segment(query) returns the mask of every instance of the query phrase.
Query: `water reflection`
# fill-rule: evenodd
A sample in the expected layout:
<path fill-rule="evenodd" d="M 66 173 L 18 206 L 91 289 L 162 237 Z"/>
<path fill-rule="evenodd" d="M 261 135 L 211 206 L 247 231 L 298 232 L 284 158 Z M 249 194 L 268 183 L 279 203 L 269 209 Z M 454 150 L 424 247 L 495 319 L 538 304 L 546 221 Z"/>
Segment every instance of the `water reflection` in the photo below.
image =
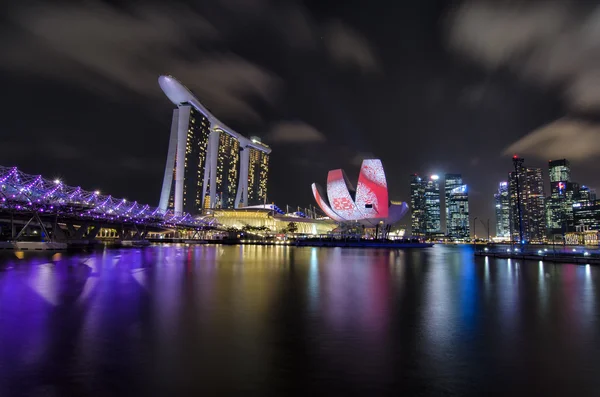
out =
<path fill-rule="evenodd" d="M 318 308 L 319 294 L 319 271 L 318 248 L 311 248 L 310 259 L 309 284 L 308 292 L 310 299 L 310 308 L 311 312 L 315 312 Z"/>
<path fill-rule="evenodd" d="M 492 389 L 501 394 L 588 394 L 600 385 L 595 372 L 600 370 L 597 301 L 598 267 L 474 258 L 469 247 L 436 247 L 426 250 L 368 250 L 246 246 L 193 246 L 183 244 L 78 255 L 8 254 L 0 258 L 0 395 L 73 394 L 123 395 L 230 394 L 285 395 L 291 392 L 307 394 L 437 394 L 481 395 Z"/>

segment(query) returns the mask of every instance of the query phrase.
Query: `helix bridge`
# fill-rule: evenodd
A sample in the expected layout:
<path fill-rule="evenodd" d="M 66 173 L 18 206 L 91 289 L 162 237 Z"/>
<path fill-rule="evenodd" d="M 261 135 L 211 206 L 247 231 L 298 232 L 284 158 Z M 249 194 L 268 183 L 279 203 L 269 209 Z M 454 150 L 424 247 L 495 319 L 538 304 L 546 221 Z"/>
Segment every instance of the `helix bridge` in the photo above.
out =
<path fill-rule="evenodd" d="M 90 191 L 67 185 L 60 180 L 47 179 L 40 175 L 33 175 L 27 174 L 14 167 L 6 167 L 0 166 L 0 212 L 3 216 L 28 215 L 30 222 L 38 223 L 43 228 L 45 223 L 44 219 L 53 218 L 57 221 L 73 221 L 80 225 L 84 222 L 106 225 L 116 224 L 136 227 L 151 227 L 157 229 L 181 228 L 196 229 L 212 228 L 217 226 L 215 218 L 197 217 L 187 214 L 177 214 L 170 210 L 163 213 L 156 207 L 103 194 L 99 191 Z"/>

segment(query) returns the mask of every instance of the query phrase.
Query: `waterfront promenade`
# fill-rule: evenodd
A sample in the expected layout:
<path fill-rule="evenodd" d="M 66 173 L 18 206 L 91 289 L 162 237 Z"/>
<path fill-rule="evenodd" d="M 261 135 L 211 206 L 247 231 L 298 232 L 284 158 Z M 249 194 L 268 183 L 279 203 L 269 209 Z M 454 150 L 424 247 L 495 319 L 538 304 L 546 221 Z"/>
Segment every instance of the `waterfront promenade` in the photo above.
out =
<path fill-rule="evenodd" d="M 568 263 L 598 265 L 600 264 L 600 247 L 592 246 L 540 245 L 516 245 L 477 245 L 474 252 L 475 256 L 495 258 L 553 262 L 558 263 Z"/>

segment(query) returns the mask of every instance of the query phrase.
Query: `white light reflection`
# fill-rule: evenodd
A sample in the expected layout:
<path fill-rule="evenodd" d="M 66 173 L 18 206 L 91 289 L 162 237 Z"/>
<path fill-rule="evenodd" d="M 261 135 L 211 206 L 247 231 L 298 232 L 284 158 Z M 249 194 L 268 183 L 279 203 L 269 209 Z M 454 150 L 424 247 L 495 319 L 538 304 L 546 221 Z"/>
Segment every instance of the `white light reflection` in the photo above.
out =
<path fill-rule="evenodd" d="M 137 268 L 139 269 L 134 269 L 130 272 L 135 281 L 137 281 L 144 289 L 148 290 L 148 288 L 146 278 L 147 278 L 146 269 L 142 268 Z"/>
<path fill-rule="evenodd" d="M 485 285 L 487 286 L 489 283 L 490 274 L 489 267 L 489 257 L 486 256 L 485 258 L 484 265 L 484 277 Z"/>
<path fill-rule="evenodd" d="M 156 260 L 157 265 L 154 270 L 155 274 L 154 280 L 161 280 L 152 288 L 155 299 L 152 300 L 155 307 L 155 328 L 158 338 L 164 342 L 159 346 L 166 351 L 173 346 L 176 340 L 176 336 L 177 328 L 173 325 L 177 324 L 177 319 L 182 303 L 183 292 L 182 287 L 184 284 L 185 273 L 184 268 L 184 260 L 181 256 L 181 249 L 174 246 L 161 248 L 158 252 Z"/>
<path fill-rule="evenodd" d="M 81 327 L 81 331 L 78 335 L 76 348 L 79 353 L 76 359 L 75 365 L 85 371 L 94 372 L 100 356 L 102 354 L 97 341 L 101 339 L 103 321 L 105 320 L 104 313 L 101 304 L 88 304 L 84 310 L 85 314 Z M 106 289 L 97 288 L 101 277 L 104 271 L 110 272 L 111 266 L 113 259 L 108 251 L 104 250 L 101 256 L 91 257 L 81 263 L 91 268 L 90 272 L 80 295 L 77 300 L 77 304 L 82 306 L 90 302 L 101 301 L 107 293 Z"/>
<path fill-rule="evenodd" d="M 426 282 L 426 293 L 425 297 L 426 303 L 423 313 L 423 323 L 427 338 L 431 342 L 426 344 L 432 350 L 431 354 L 446 354 L 452 350 L 452 337 L 454 333 L 455 322 L 459 318 L 456 314 L 456 308 L 452 303 L 452 290 L 451 269 L 447 267 L 439 265 L 433 265 L 427 275 Z"/>
<path fill-rule="evenodd" d="M 546 312 L 548 299 L 547 295 L 546 276 L 543 261 L 539 261 L 538 266 L 538 293 L 544 315 Z"/>
<path fill-rule="evenodd" d="M 311 248 L 310 261 L 308 290 L 311 308 L 312 311 L 314 312 L 318 310 L 319 293 L 319 267 L 318 252 L 317 248 Z"/>
<path fill-rule="evenodd" d="M 57 287 L 59 284 L 55 279 L 56 275 L 54 273 L 54 265 L 51 263 L 46 263 L 39 266 L 36 276 L 29 280 L 28 285 L 41 297 L 53 306 L 58 306 L 58 292 Z"/>
<path fill-rule="evenodd" d="M 519 307 L 518 303 L 519 297 L 518 277 L 513 277 L 512 267 L 514 262 L 508 258 L 507 263 L 506 272 L 500 267 L 496 273 L 496 288 L 499 298 L 498 300 L 501 316 L 500 320 L 507 333 L 514 333 Z M 512 347 L 507 345 L 507 348 Z"/>
<path fill-rule="evenodd" d="M 580 316 L 583 320 L 582 321 L 585 325 L 590 337 L 594 337 L 597 327 L 595 318 L 597 302 L 596 301 L 595 286 L 592 279 L 591 268 L 589 264 L 585 264 L 583 287 L 581 290 L 582 296 L 582 308 L 584 313 Z"/>
<path fill-rule="evenodd" d="M 90 274 L 87 279 L 81 293 L 77 299 L 77 304 L 81 304 L 85 303 L 95 288 L 99 281 L 98 265 L 97 264 L 96 258 L 90 258 L 82 262 L 83 264 L 91 268 Z"/>
<path fill-rule="evenodd" d="M 390 252 L 390 272 L 394 272 L 398 281 L 404 280 L 404 274 L 406 266 L 405 252 L 403 250 L 399 251 L 394 251 Z"/>
<path fill-rule="evenodd" d="M 354 318 L 355 312 L 348 308 L 350 300 L 347 294 L 346 287 L 349 282 L 349 274 L 352 269 L 352 263 L 344 260 L 341 254 L 342 250 L 339 246 L 327 252 L 328 256 L 326 261 L 327 271 L 324 275 L 323 281 L 326 285 L 323 289 L 324 296 L 323 297 L 327 312 L 326 316 L 332 328 L 336 330 L 341 330 L 347 318 Z"/>

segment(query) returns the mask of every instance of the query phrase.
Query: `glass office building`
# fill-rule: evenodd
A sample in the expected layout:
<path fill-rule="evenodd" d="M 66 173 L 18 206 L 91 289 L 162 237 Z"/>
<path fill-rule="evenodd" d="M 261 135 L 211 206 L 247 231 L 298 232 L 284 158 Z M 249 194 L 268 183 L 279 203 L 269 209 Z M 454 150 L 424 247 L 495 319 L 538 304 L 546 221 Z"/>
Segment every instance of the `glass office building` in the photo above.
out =
<path fill-rule="evenodd" d="M 498 192 L 494 195 L 495 203 L 496 227 L 496 237 L 504 239 L 509 239 L 511 234 L 510 231 L 510 204 L 508 182 L 504 181 L 499 184 Z"/>
<path fill-rule="evenodd" d="M 513 240 L 518 242 L 520 234 L 520 228 L 522 229 L 524 242 L 541 242 L 545 240 L 546 234 L 546 225 L 545 198 L 543 186 L 543 176 L 541 168 L 527 168 L 521 165 L 517 171 L 509 173 L 509 191 L 511 214 L 511 225 Z M 519 189 L 521 209 L 521 216 L 519 216 L 519 210 L 517 196 L 517 185 Z"/>
<path fill-rule="evenodd" d="M 468 189 L 466 184 L 463 184 L 462 176 L 459 174 L 445 174 L 445 204 L 446 226 L 446 234 L 450 237 L 456 239 L 470 239 L 469 214 Z"/>
<path fill-rule="evenodd" d="M 433 235 L 441 233 L 441 217 L 440 194 L 440 190 L 439 175 L 431 175 L 426 178 L 426 182 L 424 190 L 425 212 L 425 231 L 426 235 Z"/>
<path fill-rule="evenodd" d="M 426 181 L 417 174 L 412 174 L 410 181 L 410 203 L 411 219 L 412 235 L 420 237 L 425 236 L 426 232 L 426 220 L 425 193 Z"/>

